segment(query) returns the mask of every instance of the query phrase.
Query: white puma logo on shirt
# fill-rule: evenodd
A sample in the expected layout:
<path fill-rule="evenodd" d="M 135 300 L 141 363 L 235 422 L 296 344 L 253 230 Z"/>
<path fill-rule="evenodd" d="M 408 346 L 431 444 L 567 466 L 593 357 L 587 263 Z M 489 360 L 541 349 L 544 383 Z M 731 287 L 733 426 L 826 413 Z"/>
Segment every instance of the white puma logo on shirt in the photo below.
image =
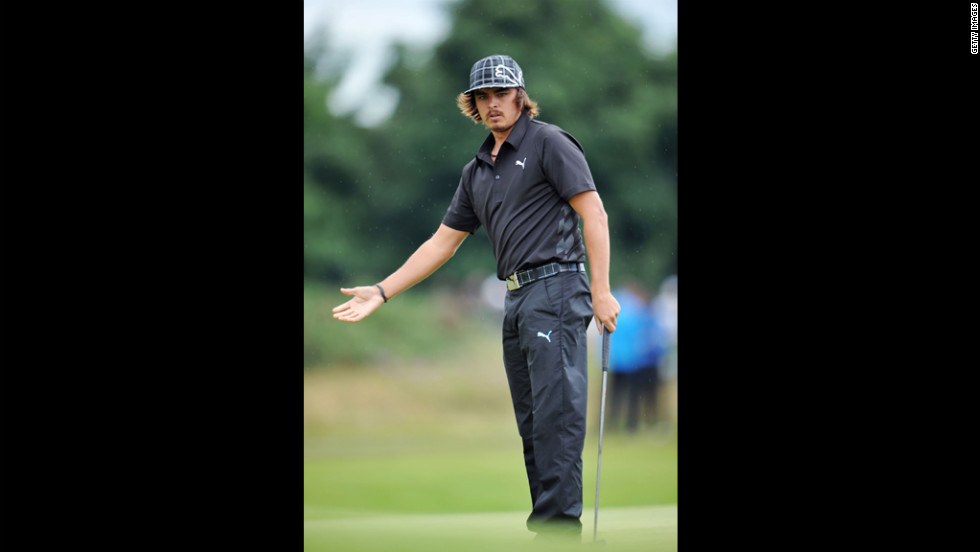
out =
<path fill-rule="evenodd" d="M 550 331 L 549 331 L 547 335 L 542 332 L 539 331 L 537 334 L 538 337 L 543 337 L 547 339 L 549 343 L 551 342 L 550 338 L 550 334 L 554 331 L 552 330 Z"/>
<path fill-rule="evenodd" d="M 525 167 L 526 158 L 525 156 L 524 161 L 515 161 L 515 165 L 519 165 L 522 167 L 522 171 Z"/>

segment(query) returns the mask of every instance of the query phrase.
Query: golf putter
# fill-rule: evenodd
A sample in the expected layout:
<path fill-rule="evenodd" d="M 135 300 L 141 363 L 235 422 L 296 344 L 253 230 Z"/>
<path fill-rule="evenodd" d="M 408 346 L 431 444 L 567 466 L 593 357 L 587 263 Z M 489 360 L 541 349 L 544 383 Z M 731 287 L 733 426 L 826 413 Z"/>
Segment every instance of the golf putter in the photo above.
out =
<path fill-rule="evenodd" d="M 597 528 L 598 506 L 600 476 L 603 433 L 606 392 L 606 385 L 609 361 L 609 348 L 610 332 L 602 325 L 602 358 L 601 362 L 602 368 L 601 400 L 600 405 L 599 438 L 596 483 L 595 508 L 594 521 L 593 544 L 602 544 L 605 542 L 597 540 Z"/>

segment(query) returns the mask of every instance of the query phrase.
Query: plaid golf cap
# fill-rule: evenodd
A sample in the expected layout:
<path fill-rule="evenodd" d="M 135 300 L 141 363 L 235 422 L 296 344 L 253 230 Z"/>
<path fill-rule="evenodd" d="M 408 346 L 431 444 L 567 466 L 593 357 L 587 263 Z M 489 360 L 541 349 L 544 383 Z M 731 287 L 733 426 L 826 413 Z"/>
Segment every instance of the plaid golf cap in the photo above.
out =
<path fill-rule="evenodd" d="M 503 88 L 524 87 L 523 71 L 514 59 L 506 55 L 492 55 L 481 59 L 472 66 L 470 73 L 470 81 L 469 88 L 463 93 L 468 93 L 481 88 Z"/>

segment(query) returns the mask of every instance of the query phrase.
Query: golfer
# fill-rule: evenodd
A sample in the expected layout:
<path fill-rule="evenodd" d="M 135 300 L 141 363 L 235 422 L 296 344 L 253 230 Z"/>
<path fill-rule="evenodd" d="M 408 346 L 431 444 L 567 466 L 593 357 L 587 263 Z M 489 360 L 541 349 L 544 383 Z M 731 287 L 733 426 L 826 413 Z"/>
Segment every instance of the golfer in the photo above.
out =
<path fill-rule="evenodd" d="M 507 55 L 494 55 L 478 60 L 471 68 L 468 89 L 456 96 L 461 113 L 491 130 L 474 158 L 463 167 L 459 185 L 438 230 L 391 275 L 374 285 L 340 289 L 353 298 L 332 310 L 335 319 L 357 323 L 400 293 L 423 280 L 451 258 L 467 236 L 485 227 L 497 262 L 497 277 L 507 283 L 503 329 L 503 358 L 524 454 L 532 507 L 526 527 L 533 532 L 581 534 L 582 493 L 582 455 L 586 430 L 587 384 L 587 326 L 594 317 L 598 330 L 614 332 L 620 307 L 610 290 L 609 273 L 610 253 L 607 217 L 579 142 L 559 127 L 536 120 L 538 105 L 525 93 L 523 73 L 516 61 Z M 587 255 L 592 286 L 584 268 Z"/>

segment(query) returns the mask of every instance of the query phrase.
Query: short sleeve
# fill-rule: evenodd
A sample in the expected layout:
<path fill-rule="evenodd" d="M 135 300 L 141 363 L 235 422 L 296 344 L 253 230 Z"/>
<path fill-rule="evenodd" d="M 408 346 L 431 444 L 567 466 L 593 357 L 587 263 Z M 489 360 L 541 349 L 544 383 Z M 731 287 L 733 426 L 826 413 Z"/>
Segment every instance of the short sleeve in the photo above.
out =
<path fill-rule="evenodd" d="M 587 191 L 595 191 L 596 187 L 584 154 L 584 149 L 573 136 L 563 130 L 556 128 L 553 132 L 549 132 L 544 141 L 542 149 L 542 168 L 546 177 L 552 184 L 562 199 L 568 201 L 577 194 Z"/>
<path fill-rule="evenodd" d="M 465 182 L 465 174 L 461 178 L 456 191 L 443 219 L 442 224 L 454 229 L 472 234 L 482 225 L 473 210 L 471 200 Z"/>

